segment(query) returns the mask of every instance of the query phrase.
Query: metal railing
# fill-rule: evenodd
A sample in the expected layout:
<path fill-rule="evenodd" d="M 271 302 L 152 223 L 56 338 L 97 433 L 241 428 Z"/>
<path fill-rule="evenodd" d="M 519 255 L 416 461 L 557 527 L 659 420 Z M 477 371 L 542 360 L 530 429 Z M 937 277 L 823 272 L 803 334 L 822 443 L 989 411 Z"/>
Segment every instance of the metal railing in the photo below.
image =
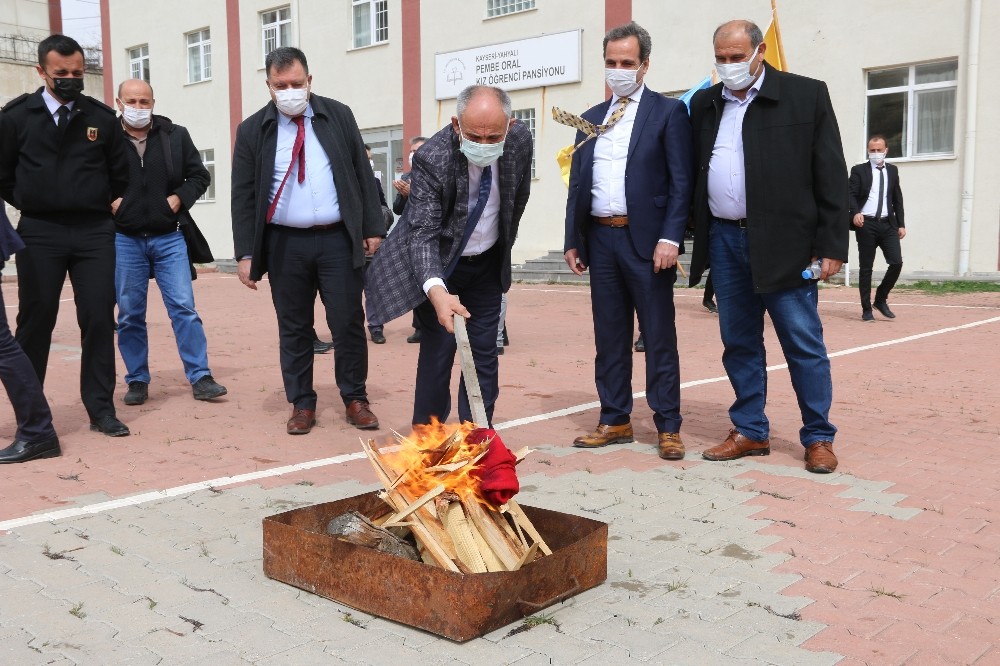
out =
<path fill-rule="evenodd" d="M 41 40 L 37 38 L 9 34 L 0 36 L 0 60 L 29 64 L 36 64 L 38 59 L 38 45 Z M 86 71 L 90 73 L 103 73 L 103 56 L 101 47 L 83 47 Z"/>

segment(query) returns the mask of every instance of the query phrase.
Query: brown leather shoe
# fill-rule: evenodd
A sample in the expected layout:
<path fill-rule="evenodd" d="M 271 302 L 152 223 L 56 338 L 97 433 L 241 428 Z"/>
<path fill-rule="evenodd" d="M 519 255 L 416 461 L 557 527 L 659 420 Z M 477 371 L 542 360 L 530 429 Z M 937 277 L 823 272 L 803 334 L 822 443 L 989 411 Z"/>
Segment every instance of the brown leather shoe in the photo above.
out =
<path fill-rule="evenodd" d="M 346 411 L 346 415 L 348 423 L 360 429 L 379 429 L 379 420 L 370 409 L 368 401 L 354 400 L 347 405 Z"/>
<path fill-rule="evenodd" d="M 573 442 L 573 447 L 586 448 L 597 448 L 613 444 L 626 443 L 634 442 L 633 431 L 631 424 L 627 424 L 615 426 L 600 423 L 592 434 L 578 437 Z"/>
<path fill-rule="evenodd" d="M 315 414 L 315 410 L 293 408 L 291 418 L 287 421 L 286 428 L 287 433 L 293 435 L 308 434 L 316 423 Z"/>
<path fill-rule="evenodd" d="M 667 460 L 680 460 L 684 458 L 685 453 L 685 449 L 679 433 L 672 433 L 662 432 L 658 434 L 658 453 L 661 458 Z"/>
<path fill-rule="evenodd" d="M 805 455 L 805 467 L 807 471 L 814 473 L 831 473 L 837 468 L 838 460 L 832 449 L 832 442 L 826 441 L 820 441 L 806 448 Z"/>
<path fill-rule="evenodd" d="M 737 429 L 733 428 L 724 442 L 703 452 L 703 458 L 714 461 L 725 461 L 737 459 L 744 456 L 754 456 L 769 455 L 769 440 L 759 441 L 749 439 L 740 433 Z"/>

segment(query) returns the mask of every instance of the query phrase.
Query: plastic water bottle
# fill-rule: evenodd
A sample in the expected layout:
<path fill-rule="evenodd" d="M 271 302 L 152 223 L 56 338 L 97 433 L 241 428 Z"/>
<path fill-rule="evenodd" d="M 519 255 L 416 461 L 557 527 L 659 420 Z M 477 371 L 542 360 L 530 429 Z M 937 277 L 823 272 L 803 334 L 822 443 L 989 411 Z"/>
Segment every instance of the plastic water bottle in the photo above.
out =
<path fill-rule="evenodd" d="M 801 275 L 803 279 L 810 280 L 818 280 L 822 272 L 822 258 L 819 258 L 811 263 L 807 268 L 802 271 Z"/>

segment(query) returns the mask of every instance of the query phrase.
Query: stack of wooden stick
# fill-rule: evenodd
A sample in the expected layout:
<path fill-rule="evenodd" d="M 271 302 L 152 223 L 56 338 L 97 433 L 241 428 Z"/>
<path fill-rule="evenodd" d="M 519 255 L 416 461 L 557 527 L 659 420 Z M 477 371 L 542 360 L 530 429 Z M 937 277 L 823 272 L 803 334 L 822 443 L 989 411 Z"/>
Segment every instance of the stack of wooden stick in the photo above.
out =
<path fill-rule="evenodd" d="M 465 429 L 457 428 L 439 445 L 430 448 L 401 437 L 396 451 L 380 451 L 372 439 L 361 444 L 385 490 L 380 495 L 388 506 L 383 514 L 369 517 L 373 523 L 397 536 L 413 533 L 422 561 L 456 572 L 473 573 L 516 570 L 537 557 L 552 554 L 551 550 L 515 501 L 511 499 L 502 507 L 495 507 L 484 500 L 478 490 L 478 480 L 470 472 L 486 453 L 489 443 L 470 445 L 463 442 Z M 519 462 L 528 452 L 528 448 L 514 453 Z"/>

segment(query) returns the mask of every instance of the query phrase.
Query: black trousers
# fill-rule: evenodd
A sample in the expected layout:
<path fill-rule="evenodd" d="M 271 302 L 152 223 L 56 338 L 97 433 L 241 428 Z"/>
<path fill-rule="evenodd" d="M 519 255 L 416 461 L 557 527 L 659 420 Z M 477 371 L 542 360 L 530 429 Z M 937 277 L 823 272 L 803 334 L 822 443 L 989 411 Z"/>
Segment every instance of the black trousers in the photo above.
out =
<path fill-rule="evenodd" d="M 456 295 L 472 316 L 467 321 L 467 329 L 487 417 L 492 425 L 494 408 L 499 394 L 499 366 L 496 341 L 499 322 L 502 291 L 500 276 L 503 253 L 499 241 L 490 250 L 473 258 L 460 260 L 451 276 L 446 281 L 449 292 Z M 456 338 L 438 322 L 435 310 L 428 299 L 414 310 L 414 316 L 418 319 L 422 336 L 419 350 L 412 424 L 427 424 L 434 416 L 443 422 L 449 418 L 451 407 L 451 381 L 457 347 Z M 461 421 L 473 421 L 464 379 L 460 377 L 458 414 Z M 484 428 L 488 424 L 476 424 Z"/>
<path fill-rule="evenodd" d="M 315 299 L 319 291 L 334 345 L 334 372 L 336 382 L 345 405 L 353 400 L 367 401 L 366 383 L 368 367 L 367 344 L 364 325 L 365 316 L 362 304 L 362 268 L 353 268 L 353 255 L 350 238 L 343 225 L 339 224 L 331 229 L 315 230 L 268 225 L 265 246 L 272 298 L 278 320 L 280 364 L 287 401 L 296 408 L 315 410 L 318 396 L 313 388 L 314 353 L 313 348 Z"/>
<path fill-rule="evenodd" d="M 890 224 L 887 217 L 878 220 L 865 216 L 863 228 L 854 228 L 859 251 L 859 288 L 862 310 L 871 310 L 871 284 L 876 250 L 881 249 L 885 260 L 888 265 L 886 272 L 876 291 L 875 303 L 885 303 L 900 274 L 903 264 L 898 228 Z"/>
<path fill-rule="evenodd" d="M 13 408 L 17 424 L 15 439 L 30 442 L 39 442 L 55 436 L 50 409 L 35 371 L 24 352 L 16 342 L 9 328 L 2 292 L 0 290 L 0 378 Z M 0 270 L 4 266 L 0 260 Z"/>
<path fill-rule="evenodd" d="M 80 385 L 82 401 L 90 417 L 96 419 L 116 415 L 112 398 L 115 384 L 114 312 L 115 300 L 115 228 L 111 217 L 79 223 L 61 223 L 22 216 L 18 230 L 27 247 L 16 254 L 19 301 L 15 339 L 31 362 L 40 382 L 44 385 L 53 331 L 56 323 L 61 291 L 68 273 L 72 285 L 78 324 L 81 331 L 81 358 Z"/>

